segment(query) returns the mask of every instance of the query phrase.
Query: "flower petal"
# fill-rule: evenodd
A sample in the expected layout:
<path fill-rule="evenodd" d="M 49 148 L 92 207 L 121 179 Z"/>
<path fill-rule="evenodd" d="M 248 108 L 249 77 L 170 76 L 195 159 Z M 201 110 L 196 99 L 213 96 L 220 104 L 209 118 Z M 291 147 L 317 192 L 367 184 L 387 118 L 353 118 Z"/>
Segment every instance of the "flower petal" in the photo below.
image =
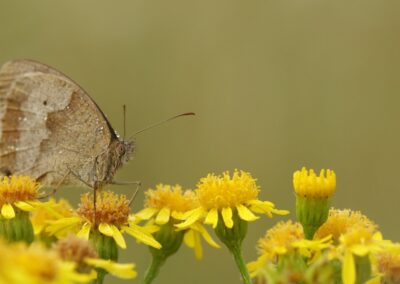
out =
<path fill-rule="evenodd" d="M 213 240 L 211 236 L 203 225 L 199 223 L 195 223 L 191 228 L 194 230 L 198 231 L 207 243 L 211 246 L 215 248 L 220 248 L 220 246 Z"/>
<path fill-rule="evenodd" d="M 168 223 L 170 218 L 170 209 L 165 207 L 158 212 L 158 213 L 155 220 L 155 223 L 158 224 L 162 225 Z"/>
<path fill-rule="evenodd" d="M 49 226 L 44 230 L 51 235 L 55 235 L 58 238 L 62 237 L 72 232 L 76 232 L 77 230 L 78 224 L 79 226 L 82 221 L 82 219 L 78 217 L 67 217 L 69 218 L 64 218 L 54 221 L 49 222 Z"/>
<path fill-rule="evenodd" d="M 100 223 L 98 227 L 98 229 L 102 234 L 106 236 L 113 237 L 114 232 L 113 231 L 110 225 L 106 223 Z"/>
<path fill-rule="evenodd" d="M 351 252 L 347 252 L 344 257 L 343 263 L 342 274 L 342 279 L 344 284 L 354 284 L 356 279 L 355 264 L 354 258 L 352 253 Z"/>
<path fill-rule="evenodd" d="M 135 266 L 132 262 L 132 264 L 122 264 L 116 263 L 110 260 L 106 260 L 98 258 L 85 258 L 85 262 L 90 265 L 96 268 L 101 268 L 107 271 L 111 274 L 120 278 L 125 279 L 131 279 L 135 278 L 138 274 L 134 271 Z"/>
<path fill-rule="evenodd" d="M 223 208 L 221 214 L 226 227 L 228 228 L 232 228 L 234 224 L 233 222 L 232 215 L 232 209 L 229 207 L 225 207 L 227 208 Z"/>
<path fill-rule="evenodd" d="M 85 222 L 80 231 L 76 234 L 78 237 L 83 238 L 87 240 L 89 239 L 89 236 L 91 228 L 91 224 L 89 222 Z"/>
<path fill-rule="evenodd" d="M 218 221 L 218 212 L 216 208 L 212 208 L 207 214 L 204 223 L 207 224 L 211 224 L 214 229 L 216 228 Z"/>
<path fill-rule="evenodd" d="M 143 220 L 147 220 L 153 217 L 153 216 L 160 210 L 156 208 L 152 208 L 148 207 L 150 208 L 145 208 L 134 215 L 137 217 Z"/>
<path fill-rule="evenodd" d="M 11 219 L 15 217 L 15 212 L 13 206 L 10 204 L 6 203 L 2 205 L 1 211 L 1 215 L 6 219 Z"/>
<path fill-rule="evenodd" d="M 118 228 L 114 225 L 111 225 L 111 227 L 113 234 L 112 236 L 113 238 L 117 244 L 119 246 L 123 249 L 126 249 L 126 243 L 124 238 L 122 234 Z"/>
<path fill-rule="evenodd" d="M 181 229 L 185 229 L 189 227 L 194 223 L 200 219 L 205 215 L 205 212 L 203 208 L 201 207 L 199 207 L 197 208 L 187 212 L 186 220 L 184 222 L 174 225 L 178 228 Z"/>
<path fill-rule="evenodd" d="M 201 259 L 203 255 L 201 240 L 197 231 L 192 230 L 188 230 L 185 234 L 184 237 L 184 241 L 187 246 L 193 249 L 194 249 L 195 255 L 197 259 Z"/>
<path fill-rule="evenodd" d="M 27 211 L 29 212 L 34 210 L 35 208 L 30 204 L 26 202 L 20 201 L 14 203 L 15 206 L 23 211 Z"/>
<path fill-rule="evenodd" d="M 155 240 L 153 236 L 150 234 L 144 229 L 139 226 L 132 224 L 129 225 L 131 226 L 123 226 L 122 228 L 124 231 L 145 244 L 153 247 L 159 249 L 161 248 L 161 244 Z"/>
<path fill-rule="evenodd" d="M 245 206 L 241 204 L 240 204 L 235 208 L 237 208 L 239 217 L 243 220 L 248 221 L 254 221 L 258 219 L 259 219 L 259 217 L 255 215 Z"/>

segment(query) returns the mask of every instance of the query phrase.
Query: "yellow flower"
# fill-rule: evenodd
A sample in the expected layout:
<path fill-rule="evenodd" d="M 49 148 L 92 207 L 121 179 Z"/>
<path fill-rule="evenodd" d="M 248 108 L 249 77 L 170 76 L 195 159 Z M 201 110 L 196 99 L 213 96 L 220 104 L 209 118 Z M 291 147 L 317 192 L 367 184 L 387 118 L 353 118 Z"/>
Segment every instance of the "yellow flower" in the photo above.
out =
<path fill-rule="evenodd" d="M 356 264 L 357 259 L 354 257 L 368 258 L 373 257 L 374 254 L 381 252 L 387 247 L 393 244 L 387 240 L 383 240 L 381 233 L 377 232 L 373 233 L 370 229 L 359 225 L 355 225 L 339 238 L 340 243 L 335 253 L 337 257 L 341 259 L 343 264 L 342 275 L 343 284 L 351 284 L 355 283 L 357 277 Z M 367 264 L 370 265 L 370 260 Z"/>
<path fill-rule="evenodd" d="M 90 234 L 95 231 L 105 236 L 113 238 L 117 245 L 125 250 L 126 243 L 122 233 L 127 233 L 144 243 L 159 249 L 161 246 L 147 231 L 129 220 L 129 202 L 125 195 L 117 195 L 113 192 L 103 191 L 98 193 L 96 204 L 96 221 L 94 221 L 94 213 L 93 198 L 92 194 L 83 194 L 81 197 L 81 203 L 76 215 L 72 217 L 64 218 L 55 221 L 51 221 L 49 226 L 46 229 L 51 235 L 64 236 L 70 232 L 76 233 L 76 235 L 85 239 L 89 239 Z"/>
<path fill-rule="evenodd" d="M 331 208 L 329 212 L 328 218 L 325 223 L 321 225 L 315 234 L 315 238 L 322 238 L 331 235 L 335 243 L 338 243 L 340 236 L 350 230 L 355 226 L 360 226 L 367 229 L 373 234 L 377 229 L 376 223 L 375 224 L 359 211 L 354 211 L 347 209 L 342 210 Z"/>
<path fill-rule="evenodd" d="M 170 223 L 175 224 L 184 218 L 185 213 L 197 207 L 198 203 L 195 193 L 190 190 L 183 191 L 180 185 L 175 185 L 175 186 L 159 184 L 155 189 L 150 189 L 145 192 L 145 208 L 136 214 L 135 217 L 144 220 L 150 220 L 151 224 L 155 224 L 161 226 Z M 215 248 L 219 248 L 218 244 L 214 241 L 205 228 L 199 222 L 195 222 L 185 229 L 184 241 L 187 246 L 194 249 L 196 256 L 199 260 L 202 256 L 202 252 L 201 237 L 203 237 L 208 244 Z"/>
<path fill-rule="evenodd" d="M 88 241 L 70 234 L 69 236 L 60 240 L 53 246 L 53 250 L 55 250 L 62 260 L 76 263 L 76 271 L 83 273 L 86 272 L 90 272 L 92 268 L 100 268 L 105 270 L 115 276 L 125 279 L 130 279 L 135 278 L 137 274 L 134 270 L 134 264 L 120 264 L 110 260 L 99 259 L 98 255 L 92 244 Z"/>
<path fill-rule="evenodd" d="M 57 201 L 51 197 L 48 201 L 39 205 L 32 211 L 31 220 L 33 227 L 35 235 L 45 235 L 42 237 L 47 237 L 47 234 L 45 233 L 45 229 L 49 224 L 49 222 L 63 218 L 67 218 L 75 216 L 73 209 L 67 200 L 61 199 Z"/>
<path fill-rule="evenodd" d="M 330 237 L 319 240 L 305 240 L 303 230 L 301 224 L 290 221 L 280 222 L 270 229 L 267 232 L 263 238 L 259 239 L 257 247 L 259 256 L 257 260 L 249 263 L 247 266 L 253 277 L 257 275 L 259 269 L 262 269 L 268 261 L 276 263 L 281 255 L 282 256 L 292 254 L 299 253 L 305 257 L 309 258 L 313 256 L 315 258 L 319 256 L 323 250 L 330 246 Z"/>
<path fill-rule="evenodd" d="M 96 275 L 94 274 L 82 274 L 75 272 L 75 263 L 62 261 L 54 251 L 49 251 L 39 244 L 34 244 L 29 247 L 21 243 L 7 246 L 1 243 L 0 247 L 1 256 L 0 263 L 0 283 L 15 284 L 19 283 L 30 284 L 62 284 L 87 283 L 95 279 Z"/>
<path fill-rule="evenodd" d="M 336 187 L 336 176 L 334 171 L 327 169 L 326 174 L 324 169 L 321 170 L 318 177 L 312 168 L 308 171 L 304 166 L 300 171 L 296 171 L 293 176 L 293 184 L 295 192 L 299 195 L 303 197 L 312 198 L 324 198 L 332 196 L 335 191 Z"/>
<path fill-rule="evenodd" d="M 335 191 L 336 185 L 336 177 L 334 172 L 330 170 L 327 170 L 325 175 L 325 170 L 321 170 L 320 174 L 318 177 L 312 169 L 308 171 L 304 166 L 301 171 L 296 171 L 293 176 L 293 184 L 296 195 L 296 215 L 297 219 L 303 226 L 306 239 L 312 240 L 316 231 L 327 219 L 329 210 L 331 197 Z"/>
<path fill-rule="evenodd" d="M 267 214 L 270 218 L 273 214 L 286 215 L 289 211 L 276 209 L 274 204 L 268 201 L 262 201 L 258 199 L 259 188 L 254 178 L 247 172 L 235 170 L 231 177 L 228 171 L 219 176 L 211 174 L 201 179 L 197 186 L 196 192 L 199 203 L 198 207 L 186 213 L 184 217 L 185 221 L 175 226 L 182 228 L 188 227 L 198 221 L 202 221 L 206 224 L 211 224 L 215 229 L 221 216 L 225 226 L 228 228 L 232 228 L 234 224 L 233 215 L 237 213 L 240 219 L 246 221 L 254 221 L 260 218 L 253 213 Z"/>
<path fill-rule="evenodd" d="M 15 209 L 18 209 L 24 211 L 32 211 L 34 207 L 38 203 L 37 199 L 39 196 L 39 192 L 40 184 L 35 181 L 27 176 L 13 176 L 9 177 L 5 176 L 0 178 L 0 206 L 1 208 L 0 213 L 2 217 L 6 219 L 10 219 L 14 218 L 16 214 Z"/>

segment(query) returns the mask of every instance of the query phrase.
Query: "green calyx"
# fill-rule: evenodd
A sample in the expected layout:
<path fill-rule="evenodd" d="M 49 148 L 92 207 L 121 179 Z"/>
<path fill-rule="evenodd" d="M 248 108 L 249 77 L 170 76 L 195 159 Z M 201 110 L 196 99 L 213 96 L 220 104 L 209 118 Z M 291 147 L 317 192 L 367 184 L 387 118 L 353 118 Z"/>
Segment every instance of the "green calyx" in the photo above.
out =
<path fill-rule="evenodd" d="M 232 214 L 233 226 L 234 227 L 230 228 L 226 227 L 221 214 L 219 212 L 219 220 L 215 229 L 215 232 L 217 236 L 226 246 L 229 250 L 233 256 L 240 274 L 241 274 L 243 283 L 248 284 L 252 283 L 244 260 L 242 255 L 242 251 L 241 246 L 243 241 L 246 236 L 247 232 L 247 221 L 241 220 L 236 210 Z"/>
<path fill-rule="evenodd" d="M 309 198 L 296 195 L 296 215 L 298 220 L 302 225 L 304 230 L 305 238 L 310 240 L 313 239 L 314 234 L 321 225 L 327 220 L 329 211 L 330 203 L 330 198 Z"/>
<path fill-rule="evenodd" d="M 33 231 L 33 227 L 29 217 L 29 213 L 18 209 L 14 209 L 15 211 L 15 217 L 11 219 L 0 218 L 0 235 L 5 239 L 11 242 L 23 241 L 29 244 L 33 241 L 34 237 Z"/>
<path fill-rule="evenodd" d="M 161 267 L 165 262 L 167 258 L 177 252 L 181 245 L 183 241 L 184 231 L 177 231 L 172 222 L 168 222 L 160 227 L 160 230 L 154 234 L 154 238 L 162 245 L 161 249 L 157 249 L 152 247 L 148 247 L 152 255 L 152 262 L 146 272 L 143 280 L 142 281 L 143 284 L 148 284 L 152 282 L 157 276 L 159 272 Z"/>
<path fill-rule="evenodd" d="M 117 262 L 118 260 L 118 246 L 113 238 L 106 236 L 101 233 L 97 231 L 92 231 L 89 238 L 94 246 L 96 251 L 100 258 L 107 260 L 111 260 Z M 100 269 L 96 269 L 97 273 L 97 279 L 95 279 L 93 283 L 100 284 L 104 282 L 104 278 L 107 274 L 107 271 Z"/>
<path fill-rule="evenodd" d="M 229 248 L 238 246 L 240 247 L 247 233 L 247 228 L 248 226 L 247 221 L 240 219 L 236 210 L 234 210 L 232 217 L 234 224 L 232 228 L 227 228 L 220 213 L 218 223 L 215 229 L 215 232 L 218 238 Z"/>
<path fill-rule="evenodd" d="M 162 245 L 162 249 L 158 249 L 151 247 L 149 247 L 151 253 L 154 258 L 165 259 L 177 252 L 181 245 L 183 240 L 184 235 L 184 231 L 177 231 L 173 224 L 170 222 L 161 226 L 159 231 L 154 234 L 154 238 Z"/>

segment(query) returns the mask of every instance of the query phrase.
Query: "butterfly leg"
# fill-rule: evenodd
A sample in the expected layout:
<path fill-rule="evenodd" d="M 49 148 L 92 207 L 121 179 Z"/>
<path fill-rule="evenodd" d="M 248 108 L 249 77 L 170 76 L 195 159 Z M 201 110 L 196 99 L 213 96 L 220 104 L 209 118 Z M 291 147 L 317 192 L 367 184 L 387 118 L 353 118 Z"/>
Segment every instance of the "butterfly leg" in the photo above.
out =
<path fill-rule="evenodd" d="M 130 207 L 135 198 L 141 186 L 141 182 L 140 181 L 135 183 L 136 185 L 136 187 L 135 191 L 130 199 L 129 204 Z"/>
<path fill-rule="evenodd" d="M 39 197 L 38 199 L 44 199 L 54 195 L 65 180 L 71 172 L 72 171 L 67 171 L 66 173 L 61 179 L 55 186 L 50 193 L 44 195 Z M 45 173 L 36 179 L 36 180 L 40 182 L 41 179 L 45 177 L 44 176 L 48 174 L 50 172 L 47 172 Z"/>

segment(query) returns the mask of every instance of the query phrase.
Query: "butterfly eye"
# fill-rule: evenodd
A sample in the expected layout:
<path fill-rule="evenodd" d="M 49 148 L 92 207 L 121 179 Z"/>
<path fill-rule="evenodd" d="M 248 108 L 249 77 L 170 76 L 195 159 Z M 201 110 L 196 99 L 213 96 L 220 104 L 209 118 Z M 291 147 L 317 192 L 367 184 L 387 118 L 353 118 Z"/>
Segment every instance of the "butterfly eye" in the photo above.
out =
<path fill-rule="evenodd" d="M 125 146 L 122 144 L 118 144 L 117 149 L 116 149 L 119 156 L 121 156 L 125 154 Z"/>

